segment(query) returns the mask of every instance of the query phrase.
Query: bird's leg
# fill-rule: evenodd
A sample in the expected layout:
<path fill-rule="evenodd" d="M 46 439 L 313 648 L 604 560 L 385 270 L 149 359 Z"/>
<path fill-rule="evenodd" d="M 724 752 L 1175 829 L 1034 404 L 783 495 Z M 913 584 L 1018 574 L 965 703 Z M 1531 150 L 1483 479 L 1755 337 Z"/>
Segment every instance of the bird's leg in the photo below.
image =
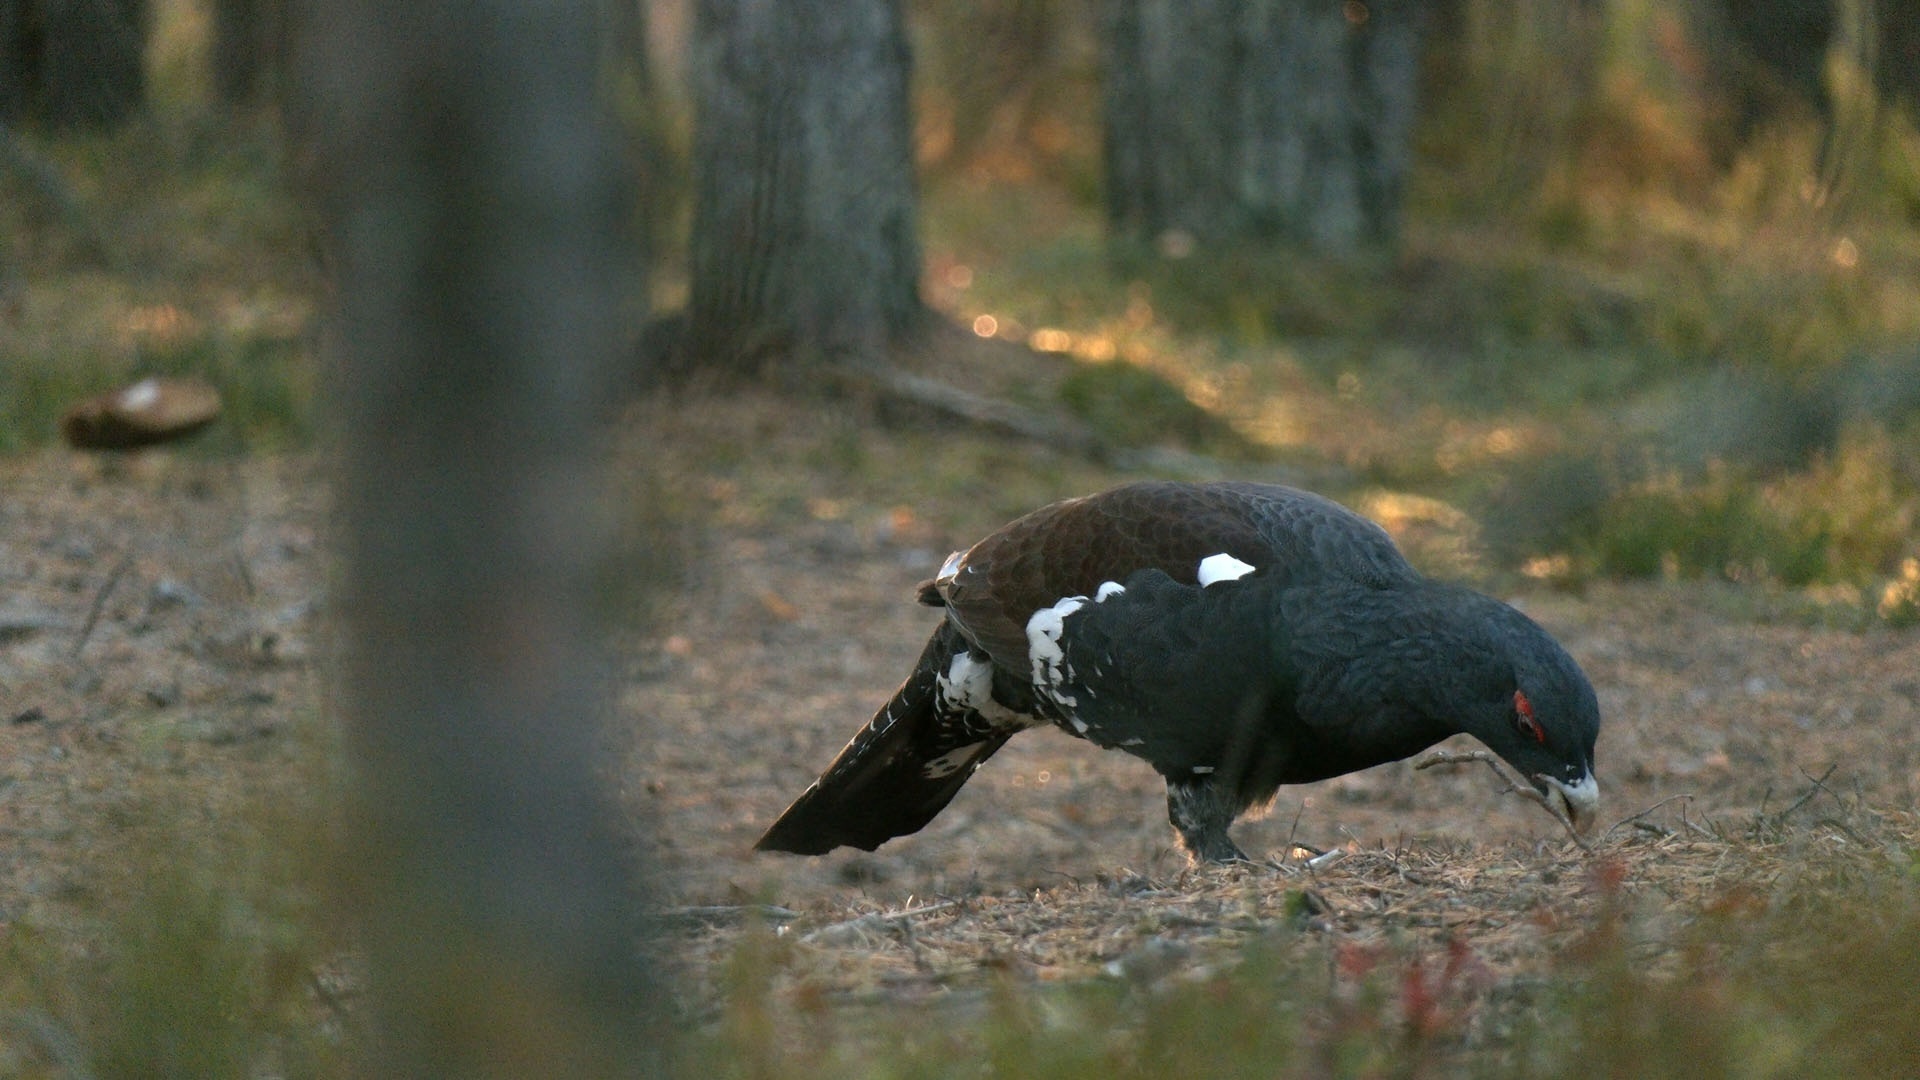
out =
<path fill-rule="evenodd" d="M 1228 828 L 1234 819 L 1235 811 L 1226 795 L 1209 775 L 1185 780 L 1167 779 L 1168 807 L 1169 819 L 1186 851 L 1196 861 L 1218 863 L 1251 861 L 1228 836 Z"/>

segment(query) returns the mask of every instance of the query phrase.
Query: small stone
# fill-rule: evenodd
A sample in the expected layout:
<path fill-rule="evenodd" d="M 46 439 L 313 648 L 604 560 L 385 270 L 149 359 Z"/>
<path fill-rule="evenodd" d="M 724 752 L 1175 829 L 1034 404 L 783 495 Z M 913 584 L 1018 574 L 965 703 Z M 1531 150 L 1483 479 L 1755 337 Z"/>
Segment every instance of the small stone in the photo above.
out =
<path fill-rule="evenodd" d="M 61 419 L 61 431 L 70 445 L 83 450 L 125 450 L 174 440 L 197 432 L 213 422 L 222 411 L 219 391 L 204 380 L 187 377 L 150 377 L 74 404 Z"/>
<path fill-rule="evenodd" d="M 161 578 L 153 585 L 149 595 L 149 610 L 160 610 L 173 607 L 198 607 L 203 601 L 200 595 L 190 587 L 172 578 Z"/>
<path fill-rule="evenodd" d="M 26 640 L 54 627 L 57 622 L 49 613 L 32 609 L 13 608 L 0 612 L 0 646 Z"/>

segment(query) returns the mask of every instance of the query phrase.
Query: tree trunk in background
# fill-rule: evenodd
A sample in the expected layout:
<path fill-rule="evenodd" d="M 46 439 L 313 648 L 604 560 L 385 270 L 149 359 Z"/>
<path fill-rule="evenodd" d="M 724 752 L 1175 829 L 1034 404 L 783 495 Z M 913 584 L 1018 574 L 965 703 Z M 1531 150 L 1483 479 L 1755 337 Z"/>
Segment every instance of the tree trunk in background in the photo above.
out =
<path fill-rule="evenodd" d="M 1210 245 L 1292 239 L 1336 255 L 1395 241 L 1402 191 L 1410 162 L 1421 34 L 1418 0 L 1111 0 L 1107 21 L 1106 173 L 1109 220 L 1115 231 L 1148 240 L 1181 233 Z"/>
<path fill-rule="evenodd" d="M 210 60 L 216 96 L 225 106 L 245 106 L 275 96 L 285 57 L 283 0 L 213 0 Z"/>
<path fill-rule="evenodd" d="M 657 78 L 649 45 L 648 0 L 600 0 L 603 85 L 611 102 L 621 138 L 622 168 L 631 183 L 639 204 L 646 210 L 632 226 L 643 251 L 660 251 L 672 242 L 673 224 L 685 195 L 685 154 L 676 152 L 671 128 L 674 109 Z M 632 298 L 644 305 L 645 297 Z"/>
<path fill-rule="evenodd" d="M 34 82 L 33 73 L 36 65 L 34 35 L 30 30 L 28 0 L 0 0 L 0 121 L 16 121 L 27 116 Z"/>
<path fill-rule="evenodd" d="M 150 27 L 147 0 L 0 0 L 0 120 L 22 120 L 54 127 L 106 126 L 126 120 L 145 104 L 145 53 Z"/>
<path fill-rule="evenodd" d="M 384 1076 L 606 1076 L 650 1073 L 638 1025 L 651 1009 L 638 952 L 636 883 L 602 778 L 611 693 L 600 654 L 595 583 L 605 549 L 598 511 L 599 417 L 622 338 L 617 314 L 638 273 L 621 228 L 622 177 L 600 109 L 593 1 L 335 0 L 301 30 L 299 126 L 313 137 L 313 163 L 336 274 L 330 389 L 340 445 L 335 500 L 342 526 L 341 659 L 335 699 L 344 714 L 356 812 L 354 897 L 364 933 L 376 1058 L 363 1072 Z"/>
<path fill-rule="evenodd" d="M 1010 152 L 1025 158 L 1032 150 L 1027 140 L 1037 104 L 1075 82 L 1076 73 L 1069 68 L 1068 28 L 1082 22 L 1081 0 L 968 0 L 919 4 L 914 14 L 926 37 L 943 45 L 921 56 L 921 71 L 945 91 L 949 141 L 936 155 L 946 163 L 967 167 L 983 152 L 990 157 Z M 923 146 L 922 163 L 928 160 Z M 937 70 L 928 71 L 929 60 Z"/>
<path fill-rule="evenodd" d="M 1836 7 L 1836 3 L 1805 0 L 1720 0 L 1712 9 L 1725 23 L 1743 56 L 1716 56 L 1733 91 L 1743 135 L 1779 112 L 1782 96 L 1830 113 L 1825 72 L 1829 48 L 1836 44 L 1865 66 L 1879 94 L 1890 102 L 1899 101 L 1911 109 L 1920 108 L 1920 5 L 1911 0 L 1860 0 L 1864 7 Z M 1843 12 L 1859 21 L 1836 43 L 1835 31 L 1848 29 Z"/>
<path fill-rule="evenodd" d="M 838 0 L 830 5 L 757 0 L 696 0 L 693 63 L 695 118 L 688 358 L 693 364 L 749 372 L 774 354 L 879 352 L 915 331 L 924 314 L 918 291 L 920 261 L 908 94 L 909 56 L 897 0 Z"/>
<path fill-rule="evenodd" d="M 1876 70 L 1876 82 L 1882 94 L 1903 103 L 1916 116 L 1920 116 L 1920 5 L 1908 0 L 1879 0 L 1877 27 L 1879 37 Z"/>

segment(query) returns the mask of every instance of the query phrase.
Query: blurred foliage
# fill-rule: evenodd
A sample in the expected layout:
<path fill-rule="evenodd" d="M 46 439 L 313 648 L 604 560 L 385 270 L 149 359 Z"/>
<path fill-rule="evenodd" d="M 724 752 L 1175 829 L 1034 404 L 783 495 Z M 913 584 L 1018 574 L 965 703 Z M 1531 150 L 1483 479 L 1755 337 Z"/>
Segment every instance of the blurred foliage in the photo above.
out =
<path fill-rule="evenodd" d="M 1884 584 L 1878 598 L 1876 610 L 1879 616 L 1890 625 L 1902 627 L 1920 624 L 1920 558 L 1906 558 L 1902 563 L 1896 576 Z"/>
<path fill-rule="evenodd" d="M 57 139 L 20 135 L 19 146 L 44 172 L 45 185 L 24 185 L 18 170 L 0 176 L 0 324 L 0 452 L 20 450 L 53 439 L 59 416 L 77 400 L 150 374 L 195 374 L 219 388 L 226 406 L 221 421 L 193 445 L 224 451 L 265 450 L 304 443 L 310 434 L 313 381 L 311 322 L 319 283 L 314 245 L 285 185 L 275 129 L 253 120 L 194 115 L 144 121 L 113 134 Z"/>
<path fill-rule="evenodd" d="M 1123 363 L 1080 364 L 1064 378 L 1057 393 L 1062 404 L 1114 447 L 1139 447 L 1168 442 L 1221 454 L 1233 454 L 1240 444 L 1231 428 L 1210 412 L 1193 403 L 1180 388 L 1159 375 L 1135 365 Z"/>
<path fill-rule="evenodd" d="M 795 959 L 793 946 L 765 931 L 751 935 L 735 953 L 723 982 L 724 1009 L 684 1042 L 681 1072 L 726 1077 L 853 1075 L 876 1077 L 1022 1076 L 1057 1078 L 1338 1076 L 1846 1077 L 1904 1075 L 1920 1051 L 1920 1029 L 1905 993 L 1920 972 L 1920 874 L 1912 852 L 1895 848 L 1868 874 L 1814 857 L 1769 890 L 1735 884 L 1710 890 L 1686 919 L 1670 919 L 1672 901 L 1635 896 L 1604 859 L 1592 872 L 1598 910 L 1555 953 L 1555 965 L 1541 978 L 1499 980 L 1464 937 L 1387 936 L 1367 944 L 1280 925 L 1248 944 L 1234 965 L 1141 970 L 1116 962 L 1105 977 L 1059 985 L 1023 980 L 1010 971 L 980 995 L 962 989 L 928 1002 L 830 1005 L 804 984 L 776 989 Z"/>
<path fill-rule="evenodd" d="M 1042 181 L 1091 203 L 1100 191 L 1098 139 L 1088 137 L 1100 107 L 1099 0 L 928 0 L 907 5 L 918 73 L 915 102 L 917 155 L 923 170 L 938 178 L 961 173 L 1019 183 Z"/>
<path fill-rule="evenodd" d="M 1708 0 L 1456 0 L 1436 7 L 1405 250 L 1387 265 L 1330 263 L 1283 250 L 1196 250 L 1176 236 L 1147 251 L 1108 246 L 1099 217 L 1097 4 L 1091 0 L 921 0 L 912 6 L 931 301 L 963 322 L 992 313 L 1005 336 L 1073 364 L 1052 402 L 1133 446 L 1170 441 L 1225 457 L 1313 458 L 1362 484 L 1413 488 L 1469 508 L 1497 568 L 1572 586 L 1599 576 L 1693 576 L 1815 589 L 1895 627 L 1920 624 L 1920 137 L 1909 100 L 1876 91 L 1892 58 L 1855 33 L 1823 59 L 1816 102 L 1786 94 L 1757 110 L 1722 75 L 1736 43 Z M 981 1053 L 1003 1074 L 1070 1076 L 1417 1074 L 1432 1055 L 1492 1040 L 1485 1072 L 1525 1075 L 1903 1075 L 1920 1055 L 1920 1027 L 1901 993 L 1920 977 L 1920 874 L 1909 852 L 1903 864 L 1851 888 L 1753 903 L 1736 895 L 1679 927 L 1623 905 L 1610 911 L 1547 984 L 1516 989 L 1486 1036 L 1419 1006 L 1407 973 L 1447 969 L 1408 943 L 1358 958 L 1279 929 L 1235 970 L 1175 984 L 1000 985 L 982 1009 L 928 1025 L 925 1008 L 844 1015 L 801 993 L 803 1038 L 793 1038 L 771 984 L 787 945 L 765 934 L 737 956 L 720 1018 L 691 1032 L 684 1052 L 702 1076 L 979 1074 Z M 0 165 L 0 452 L 42 446 L 71 402 L 147 372 L 199 374 L 226 395 L 228 417 L 207 441 L 220 450 L 297 445 L 310 435 L 318 261 L 270 120 L 205 111 L 195 3 L 158 4 L 153 115 L 108 136 L 19 136 Z M 102 912 L 113 941 L 91 957 L 10 924 L 0 971 L 0 1070 L 32 1075 L 330 1075 L 332 1007 L 299 981 L 326 962 L 308 873 L 244 858 L 298 845 L 196 834 L 190 854 L 154 848 L 128 872 L 158 871 L 136 905 Z M 838 400 L 783 412 L 764 404 L 663 402 L 678 418 L 602 524 L 624 538 L 608 605 L 628 608 L 619 580 L 712 574 L 691 519 L 764 530 L 800 519 L 911 531 L 933 555 L 1048 498 L 1112 480 L 1098 464 L 924 424 L 904 425 L 883 454 L 864 438 L 873 416 Z M 665 155 L 649 187 L 683 230 L 685 107 L 671 76 L 629 55 L 608 78 L 636 156 Z M 655 59 L 682 53 L 670 13 L 636 34 Z M 659 301 L 675 296 L 674 240 L 655 235 Z M 1670 932 L 1679 960 L 1656 969 L 1641 943 Z M 1864 0 L 1838 6 L 1858 26 Z"/>
<path fill-rule="evenodd" d="M 1870 609 L 1876 582 L 1884 583 L 1913 554 L 1916 514 L 1920 514 L 1920 446 L 1914 438 L 1916 415 L 1900 387 L 1920 381 L 1920 366 L 1883 357 L 1870 364 L 1843 365 L 1802 386 L 1721 371 L 1668 384 L 1644 400 L 1615 437 L 1509 465 L 1479 498 L 1487 545 L 1498 558 L 1537 577 L 1569 583 L 1594 577 L 1719 577 L 1740 582 L 1835 586 Z"/>
<path fill-rule="evenodd" d="M 1868 615 L 1920 544 L 1911 528 L 1920 506 L 1920 353 L 1920 139 L 1908 96 L 1884 91 L 1883 65 L 1899 62 L 1900 16 L 1851 0 L 1834 8 L 1832 45 L 1804 79 L 1753 49 L 1753 29 L 1768 16 L 1702 0 L 1562 4 L 1533 0 L 1458 0 L 1434 8 L 1406 245 L 1388 265 L 1327 262 L 1296 251 L 1200 248 L 1181 236 L 1144 249 L 1105 242 L 1093 198 L 1069 182 L 1037 183 L 1059 160 L 1097 158 L 1097 103 L 1063 97 L 1023 102 L 1025 122 L 1074 133 L 1077 152 L 1003 142 L 996 153 L 942 155 L 928 199 L 929 249 L 964 268 L 964 287 L 932 286 L 936 303 L 966 320 L 985 313 L 1098 366 L 1111 358 L 1152 371 L 1272 454 L 1318 453 L 1362 480 L 1453 499 L 1473 511 L 1495 566 L 1570 585 L 1599 576 L 1699 576 L 1826 591 Z M 931 96 L 958 99 L 964 48 L 974 39 L 926 35 Z M 1003 10 L 927 2 L 926 26 L 1002 18 Z M 1085 19 L 1076 4 L 1013 5 L 1056 22 Z M 1171 414 L 1150 421 L 1178 432 L 1185 421 Z"/>
<path fill-rule="evenodd" d="M 59 870 L 82 913 L 77 922 L 40 927 L 15 919 L 0 927 L 0 1075 L 30 1077 L 319 1077 L 345 1075 L 337 985 L 342 935 L 317 883 L 337 852 L 325 803 L 326 736 L 302 726 L 278 791 L 249 797 L 230 817 L 203 814 L 172 777 L 146 786 L 112 808 L 114 829 Z"/>

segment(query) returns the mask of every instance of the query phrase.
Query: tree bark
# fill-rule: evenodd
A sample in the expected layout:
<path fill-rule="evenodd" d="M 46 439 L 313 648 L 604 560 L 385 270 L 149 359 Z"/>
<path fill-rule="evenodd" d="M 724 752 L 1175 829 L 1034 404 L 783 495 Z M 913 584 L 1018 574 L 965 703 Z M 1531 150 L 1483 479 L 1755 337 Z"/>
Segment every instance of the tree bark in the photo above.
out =
<path fill-rule="evenodd" d="M 1392 243 L 1397 236 L 1416 102 L 1421 10 L 1416 0 L 1111 0 L 1107 21 L 1106 171 L 1109 221 L 1116 233 L 1152 240 L 1180 234 L 1208 245 L 1291 240 L 1337 255 Z"/>
<path fill-rule="evenodd" d="M 908 95 L 909 56 L 897 0 L 841 0 L 832 4 L 805 4 L 782 0 L 696 0 L 694 33 L 694 201 L 687 357 L 692 364 L 749 373 L 774 354 L 877 353 L 908 337 L 925 317 L 918 290 L 920 262 Z"/>
<path fill-rule="evenodd" d="M 315 167 L 336 275 L 329 390 L 340 440 L 336 500 L 343 527 L 342 654 L 337 689 L 356 792 L 356 880 L 377 1045 L 368 1074 L 398 1076 L 611 1076 L 649 1072 L 639 1025 L 650 1009 L 638 952 L 636 882 L 601 781 L 602 727 L 612 710 L 605 666 L 597 660 L 594 583 L 604 550 L 596 512 L 597 416 L 622 335 L 616 315 L 638 272 L 620 237 L 622 179 L 598 104 L 593 1 L 338 0 L 300 29 L 301 126 L 315 137 Z"/>
<path fill-rule="evenodd" d="M 245 106 L 276 97 L 285 55 L 283 30 L 284 0 L 213 0 L 210 60 L 216 97 L 228 107 Z"/>
<path fill-rule="evenodd" d="M 1825 70 L 1830 50 L 1836 46 L 1870 73 L 1876 90 L 1889 103 L 1900 102 L 1910 109 L 1920 107 L 1920 6 L 1909 0 L 1868 0 L 1861 6 L 1791 0 L 1720 0 L 1705 11 L 1720 18 L 1736 44 L 1733 56 L 1715 56 L 1722 80 L 1730 86 L 1743 136 L 1778 113 L 1785 99 L 1832 117 Z"/>
<path fill-rule="evenodd" d="M 0 121 L 18 121 L 28 116 L 35 84 L 34 69 L 37 64 L 38 34 L 29 0 L 0 0 Z"/>
<path fill-rule="evenodd" d="M 56 128 L 114 125 L 129 118 L 146 104 L 145 53 L 150 29 L 148 0 L 0 0 L 0 120 L 33 122 Z"/>

